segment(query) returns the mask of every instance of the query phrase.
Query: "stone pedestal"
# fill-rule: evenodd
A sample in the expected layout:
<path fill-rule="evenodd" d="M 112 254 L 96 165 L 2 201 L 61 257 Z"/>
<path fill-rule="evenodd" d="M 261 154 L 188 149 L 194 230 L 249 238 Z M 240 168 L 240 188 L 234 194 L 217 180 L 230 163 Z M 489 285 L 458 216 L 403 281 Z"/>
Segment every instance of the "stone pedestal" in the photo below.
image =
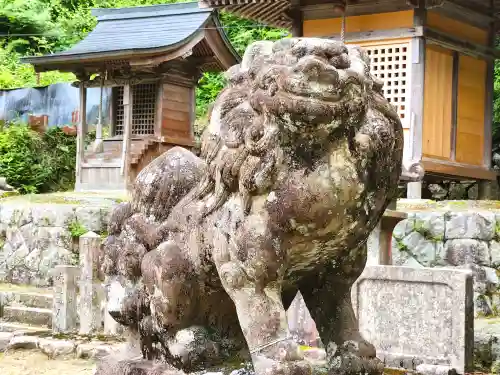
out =
<path fill-rule="evenodd" d="M 467 270 L 429 268 L 415 269 L 407 267 L 385 266 L 367 266 L 352 290 L 352 299 L 354 311 L 359 321 L 359 330 L 363 337 L 375 346 L 378 358 L 390 367 L 401 367 L 412 370 L 416 368 L 418 373 L 427 374 L 443 373 L 437 371 L 454 369 L 461 375 L 472 369 L 473 331 L 473 309 L 472 273 Z"/>
<path fill-rule="evenodd" d="M 76 330 L 77 326 L 77 289 L 78 277 L 80 273 L 79 266 L 59 265 L 54 268 L 54 285 L 53 308 L 53 313 L 52 328 L 54 333 L 69 332 Z"/>
<path fill-rule="evenodd" d="M 102 326 L 103 319 L 101 305 L 104 298 L 103 288 L 97 277 L 98 263 L 98 256 L 100 248 L 101 240 L 100 236 L 93 232 L 89 232 L 80 237 L 80 266 L 81 270 L 80 289 L 80 334 L 88 334 L 100 330 Z"/>

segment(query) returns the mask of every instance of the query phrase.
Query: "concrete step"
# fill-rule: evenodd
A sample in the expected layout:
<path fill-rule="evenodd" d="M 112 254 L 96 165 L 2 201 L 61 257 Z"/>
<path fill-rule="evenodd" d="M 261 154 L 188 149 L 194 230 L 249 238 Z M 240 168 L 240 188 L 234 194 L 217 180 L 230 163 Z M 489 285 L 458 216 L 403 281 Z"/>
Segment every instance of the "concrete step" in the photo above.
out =
<path fill-rule="evenodd" d="M 0 292 L 0 304 L 4 306 L 17 306 L 32 307 L 46 309 L 52 309 L 53 303 L 53 294 L 26 292 L 8 291 L 10 292 Z"/>
<path fill-rule="evenodd" d="M 33 325 L 24 324 L 11 322 L 7 322 L 0 320 L 0 332 L 11 332 L 21 335 L 19 334 L 39 335 L 51 332 L 51 329 L 45 327 Z"/>
<path fill-rule="evenodd" d="M 52 321 L 52 309 L 47 309 L 30 307 L 16 306 L 4 306 L 2 320 L 8 322 L 19 322 L 25 324 L 40 326 L 51 327 Z"/>

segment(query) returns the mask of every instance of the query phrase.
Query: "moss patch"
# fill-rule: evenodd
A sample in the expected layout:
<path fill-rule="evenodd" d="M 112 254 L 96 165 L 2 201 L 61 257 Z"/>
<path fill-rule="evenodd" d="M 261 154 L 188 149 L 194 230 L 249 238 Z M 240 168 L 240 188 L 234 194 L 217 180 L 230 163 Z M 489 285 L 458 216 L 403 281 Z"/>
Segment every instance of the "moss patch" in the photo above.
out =
<path fill-rule="evenodd" d="M 78 221 L 76 220 L 68 224 L 68 229 L 70 233 L 73 238 L 78 238 L 88 232 L 88 229 L 82 224 Z"/>

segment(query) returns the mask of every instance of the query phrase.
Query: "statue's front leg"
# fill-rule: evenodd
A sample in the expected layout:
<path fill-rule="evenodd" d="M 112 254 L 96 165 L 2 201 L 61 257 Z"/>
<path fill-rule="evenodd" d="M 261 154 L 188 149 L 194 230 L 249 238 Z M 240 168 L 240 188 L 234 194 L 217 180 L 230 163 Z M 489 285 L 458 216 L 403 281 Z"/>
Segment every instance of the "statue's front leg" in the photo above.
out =
<path fill-rule="evenodd" d="M 311 315 L 315 322 L 322 341 L 326 349 L 330 373 L 335 375 L 382 374 L 384 365 L 376 358 L 376 351 L 373 345 L 364 339 L 358 329 L 358 321 L 354 313 L 351 298 L 351 287 L 363 270 L 366 262 L 366 244 L 356 249 L 349 251 L 335 262 L 336 266 L 332 266 L 324 271 L 319 275 L 313 275 L 309 278 L 302 281 L 300 290 Z"/>
<path fill-rule="evenodd" d="M 234 238 L 228 238 L 223 232 L 216 235 L 214 259 L 223 286 L 235 305 L 240 325 L 250 351 L 256 375 L 301 375 L 310 374 L 311 370 L 310 366 L 304 361 L 297 343 L 290 336 L 287 322 L 286 313 L 281 298 L 281 289 L 283 260 L 277 258 L 277 252 L 275 248 L 269 247 L 273 242 L 267 237 L 265 226 L 255 225 L 248 231 Z M 230 249 L 231 245 L 239 248 Z"/>

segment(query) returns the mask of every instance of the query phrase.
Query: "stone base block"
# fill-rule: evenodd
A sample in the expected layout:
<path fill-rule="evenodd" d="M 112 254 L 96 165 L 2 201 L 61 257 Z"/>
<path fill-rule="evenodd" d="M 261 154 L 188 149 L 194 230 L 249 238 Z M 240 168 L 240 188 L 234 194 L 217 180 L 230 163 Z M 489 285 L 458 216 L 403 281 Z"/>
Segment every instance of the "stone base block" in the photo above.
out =
<path fill-rule="evenodd" d="M 13 306 L 5 306 L 3 309 L 3 314 L 2 318 L 6 321 L 11 322 L 19 322 L 27 324 L 50 327 L 52 324 L 52 310 L 48 309 L 34 308 L 23 307 Z"/>

